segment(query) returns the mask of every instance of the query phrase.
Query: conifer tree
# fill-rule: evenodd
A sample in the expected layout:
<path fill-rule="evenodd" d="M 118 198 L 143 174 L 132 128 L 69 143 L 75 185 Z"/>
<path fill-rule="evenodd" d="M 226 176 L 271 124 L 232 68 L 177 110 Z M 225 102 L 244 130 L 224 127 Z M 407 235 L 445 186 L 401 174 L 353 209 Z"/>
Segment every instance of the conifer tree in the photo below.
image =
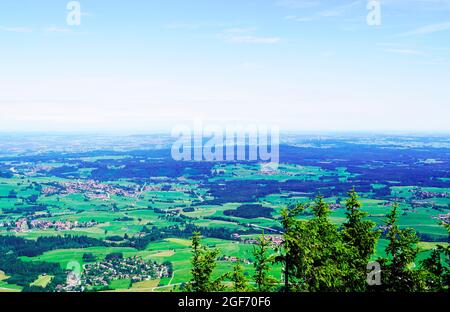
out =
<path fill-rule="evenodd" d="M 337 227 L 329 220 L 330 210 L 328 205 L 324 201 L 320 195 L 312 206 L 313 218 L 309 220 L 298 220 L 299 214 L 306 209 L 300 205 L 293 209 L 285 209 L 282 213 L 282 222 L 284 229 L 284 242 L 283 247 L 284 255 L 278 257 L 279 261 L 284 262 L 285 266 L 285 289 L 297 291 L 335 291 L 342 290 L 344 284 L 344 278 L 348 271 L 345 259 L 348 259 L 347 252 Z"/>
<path fill-rule="evenodd" d="M 450 245 L 445 246 L 447 247 L 439 246 L 438 247 L 444 255 L 445 260 L 444 277 L 444 287 L 448 290 L 446 291 L 450 291 Z M 450 223 L 443 223 L 443 225 L 447 230 L 449 235 L 448 239 L 450 242 Z"/>
<path fill-rule="evenodd" d="M 422 271 L 422 277 L 424 280 L 426 290 L 431 291 L 443 291 L 445 288 L 445 268 L 442 262 L 443 260 L 441 256 L 442 255 L 440 250 L 436 248 L 436 249 L 432 250 L 431 255 L 427 258 L 422 261 L 420 267 Z"/>
<path fill-rule="evenodd" d="M 192 263 L 192 267 L 191 271 L 192 277 L 190 282 L 187 286 L 187 291 L 194 292 L 210 292 L 219 291 L 223 289 L 222 283 L 223 277 L 213 281 L 212 278 L 212 273 L 216 266 L 216 261 L 219 254 L 219 250 L 213 248 L 212 250 L 205 246 L 201 246 L 201 234 L 195 231 L 192 238 L 192 250 L 193 256 L 191 261 Z"/>
<path fill-rule="evenodd" d="M 254 266 L 255 272 L 253 277 L 256 285 L 256 290 L 260 292 L 267 292 L 272 290 L 273 286 L 276 281 L 270 274 L 270 270 L 272 262 L 268 254 L 269 250 L 269 240 L 265 238 L 264 233 L 258 238 L 258 244 L 254 247 L 253 254 L 255 258 Z"/>
<path fill-rule="evenodd" d="M 343 242 L 337 226 L 331 223 L 329 216 L 331 212 L 328 205 L 324 200 L 322 196 L 318 196 L 312 208 L 314 217 L 308 221 L 307 228 L 312 239 L 312 246 L 310 247 L 312 254 L 311 265 L 307 273 L 307 282 L 309 291 L 338 291 L 342 290 L 344 284 L 344 279 L 347 275 L 348 267 L 346 261 L 348 259 L 347 250 Z"/>
<path fill-rule="evenodd" d="M 276 248 L 279 253 L 275 258 L 275 261 L 283 264 L 284 284 L 284 291 L 298 290 L 302 289 L 302 285 L 304 282 L 303 275 L 304 277 L 305 260 L 309 252 L 309 247 L 305 243 L 307 240 L 306 221 L 297 220 L 298 217 L 305 209 L 304 205 L 299 204 L 294 207 L 290 207 L 286 208 L 281 211 L 281 222 L 284 230 L 283 237 L 283 243 L 280 248 Z"/>
<path fill-rule="evenodd" d="M 361 204 L 358 199 L 358 195 L 354 189 L 349 192 L 349 197 L 346 202 L 346 212 L 347 220 L 343 225 L 342 235 L 344 242 L 349 249 L 348 252 L 349 258 L 347 259 L 348 267 L 348 274 L 345 280 L 347 290 L 352 291 L 365 291 L 367 288 L 367 280 L 366 269 L 367 265 L 370 261 L 370 257 L 373 255 L 379 235 L 379 232 L 375 231 L 375 223 L 363 219 L 367 217 L 367 213 L 361 210 Z"/>
<path fill-rule="evenodd" d="M 233 271 L 231 275 L 231 279 L 233 283 L 233 291 L 238 292 L 244 292 L 248 290 L 248 282 L 243 272 L 243 268 L 240 260 L 239 258 L 233 269 Z"/>
<path fill-rule="evenodd" d="M 431 254 L 428 258 L 423 260 L 420 267 L 421 268 L 425 285 L 427 291 L 442 291 L 449 290 L 450 282 L 450 246 L 445 247 L 441 245 L 437 245 L 437 247 L 432 250 Z M 444 223 L 443 226 L 446 227 L 450 234 L 450 227 Z"/>
<path fill-rule="evenodd" d="M 408 228 L 404 229 L 400 229 L 398 225 L 398 204 L 394 204 L 391 211 L 387 216 L 387 220 L 386 224 L 387 232 L 386 238 L 388 239 L 389 243 L 385 250 L 387 258 L 380 260 L 382 267 L 382 277 L 384 289 L 388 291 L 399 291 L 403 292 L 418 291 L 422 290 L 423 286 L 421 282 L 419 270 L 414 270 L 414 261 L 419 251 L 416 245 L 418 241 L 416 234 L 413 229 Z"/>

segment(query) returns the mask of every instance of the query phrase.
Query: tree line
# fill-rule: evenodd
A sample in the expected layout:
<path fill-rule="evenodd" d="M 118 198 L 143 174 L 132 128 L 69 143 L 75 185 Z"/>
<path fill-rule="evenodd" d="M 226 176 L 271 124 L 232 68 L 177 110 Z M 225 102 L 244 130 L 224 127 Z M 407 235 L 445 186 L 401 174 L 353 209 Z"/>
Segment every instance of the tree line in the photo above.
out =
<path fill-rule="evenodd" d="M 301 204 L 283 209 L 281 216 L 283 231 L 283 243 L 274 249 L 263 232 L 253 250 L 254 264 L 254 274 L 249 278 L 245 275 L 241 261 L 237 261 L 232 271 L 214 279 L 213 275 L 220 251 L 202 245 L 200 232 L 193 233 L 192 242 L 191 279 L 183 290 L 194 292 L 214 292 L 228 290 L 239 292 L 254 291 L 266 292 L 271 291 L 302 292 L 370 292 L 374 291 L 395 292 L 416 292 L 420 291 L 439 292 L 448 291 L 450 282 L 450 246 L 436 245 L 429 257 L 419 262 L 417 258 L 419 251 L 417 244 L 419 240 L 414 230 L 410 228 L 400 228 L 398 224 L 399 205 L 393 204 L 391 211 L 387 214 L 384 226 L 384 232 L 378 230 L 375 223 L 367 220 L 368 214 L 363 211 L 356 190 L 351 190 L 346 201 L 346 221 L 339 226 L 332 223 L 330 217 L 331 209 L 320 195 L 309 207 Z M 275 279 L 271 274 L 271 268 L 276 262 L 283 265 L 283 281 Z M 376 246 L 381 235 L 387 240 L 384 256 L 376 256 Z M 311 209 L 311 217 L 305 220 L 299 218 L 307 209 Z M 449 224 L 444 224 L 445 228 L 450 231 Z"/>

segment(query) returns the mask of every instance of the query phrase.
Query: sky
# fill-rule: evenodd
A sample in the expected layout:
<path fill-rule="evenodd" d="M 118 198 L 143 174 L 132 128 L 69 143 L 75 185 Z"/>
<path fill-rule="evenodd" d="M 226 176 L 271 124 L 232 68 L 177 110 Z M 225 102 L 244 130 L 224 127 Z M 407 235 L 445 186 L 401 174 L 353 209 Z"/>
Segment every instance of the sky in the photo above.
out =
<path fill-rule="evenodd" d="M 67 24 L 68 0 L 1 0 L 0 7 L 0 131 L 114 131 L 143 132 L 170 128 L 180 124 L 192 125 L 199 118 L 204 124 L 275 125 L 282 130 L 313 131 L 405 131 L 450 132 L 450 0 L 380 0 L 380 25 L 369 25 L 366 17 L 373 11 L 367 0 L 81 0 L 80 26 Z"/>

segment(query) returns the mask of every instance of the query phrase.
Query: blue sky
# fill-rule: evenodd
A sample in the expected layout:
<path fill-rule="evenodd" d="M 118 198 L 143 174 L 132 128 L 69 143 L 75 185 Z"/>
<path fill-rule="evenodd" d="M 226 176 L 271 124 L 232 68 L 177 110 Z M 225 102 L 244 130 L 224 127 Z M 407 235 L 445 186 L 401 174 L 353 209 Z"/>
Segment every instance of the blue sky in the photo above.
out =
<path fill-rule="evenodd" d="M 81 25 L 67 26 L 67 1 L 53 0 L 1 0 L 0 5 L 0 131 L 61 130 L 65 131 L 94 130 L 146 131 L 169 127 L 177 123 L 188 123 L 199 117 L 206 123 L 275 124 L 283 130 L 386 131 L 450 131 L 450 0 L 381 0 L 381 26 L 368 26 L 366 0 L 157 0 L 151 1 L 81 0 Z"/>

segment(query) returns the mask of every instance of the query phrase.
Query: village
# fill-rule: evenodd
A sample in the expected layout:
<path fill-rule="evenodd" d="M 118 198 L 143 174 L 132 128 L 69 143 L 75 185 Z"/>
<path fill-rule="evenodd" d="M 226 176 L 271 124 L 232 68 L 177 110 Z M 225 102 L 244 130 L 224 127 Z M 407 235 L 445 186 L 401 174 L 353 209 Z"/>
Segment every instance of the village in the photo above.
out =
<path fill-rule="evenodd" d="M 141 187 L 135 186 L 126 186 L 102 183 L 92 180 L 79 180 L 75 182 L 59 182 L 48 185 L 42 188 L 42 194 L 46 196 L 59 195 L 82 194 L 89 200 L 110 200 L 113 195 L 134 198 L 138 198 L 143 192 L 156 191 L 175 191 L 184 192 L 188 190 L 185 187 L 168 184 L 159 184 L 145 185 Z"/>
<path fill-rule="evenodd" d="M 0 222 L 0 227 L 5 227 L 12 232 L 18 232 L 16 233 L 26 232 L 33 229 L 38 229 L 43 230 L 50 229 L 54 229 L 57 231 L 71 230 L 75 228 L 89 228 L 98 225 L 98 222 L 92 220 L 87 222 L 71 221 L 53 221 L 49 220 L 35 219 L 31 220 L 26 218 L 21 218 L 14 222 L 10 221 Z"/>
<path fill-rule="evenodd" d="M 249 265 L 253 263 L 253 262 L 247 259 L 241 259 L 235 256 L 222 256 L 217 260 L 222 261 L 223 261 L 235 263 L 239 261 L 240 261 L 245 264 L 249 264 Z"/>
<path fill-rule="evenodd" d="M 130 197 L 135 197 L 136 193 L 135 189 L 123 187 L 119 187 L 114 185 L 102 183 L 97 182 L 93 180 L 81 181 L 79 180 L 75 182 L 59 182 L 55 185 L 45 186 L 42 190 L 42 194 L 47 196 L 56 195 L 84 194 L 87 198 L 92 199 L 96 199 L 109 200 L 111 195 L 114 195 Z"/>
<path fill-rule="evenodd" d="M 450 198 L 450 193 L 446 192 L 434 192 L 424 191 L 420 188 L 416 188 L 414 189 L 410 189 L 409 192 L 413 193 L 414 198 L 417 199 L 421 199 L 440 198 Z"/>
<path fill-rule="evenodd" d="M 86 287 L 101 286 L 105 287 L 109 285 L 112 280 L 129 279 L 131 283 L 141 282 L 141 281 L 158 279 L 164 277 L 169 277 L 169 269 L 167 265 L 162 265 L 155 262 L 148 262 L 137 256 L 125 258 L 120 254 L 111 257 L 107 257 L 104 261 L 84 265 L 80 281 L 82 287 Z"/>
<path fill-rule="evenodd" d="M 284 241 L 282 237 L 282 236 L 265 235 L 265 239 L 273 246 L 271 247 L 277 247 L 282 245 Z M 235 239 L 239 239 L 241 243 L 248 244 L 255 244 L 255 245 L 259 244 L 259 243 L 258 239 L 254 238 L 244 238 L 239 235 L 239 234 L 236 233 L 231 236 Z"/>
<path fill-rule="evenodd" d="M 443 222 L 447 224 L 450 224 L 450 213 L 446 213 L 448 214 L 440 214 L 436 217 L 432 217 L 432 218 Z"/>

